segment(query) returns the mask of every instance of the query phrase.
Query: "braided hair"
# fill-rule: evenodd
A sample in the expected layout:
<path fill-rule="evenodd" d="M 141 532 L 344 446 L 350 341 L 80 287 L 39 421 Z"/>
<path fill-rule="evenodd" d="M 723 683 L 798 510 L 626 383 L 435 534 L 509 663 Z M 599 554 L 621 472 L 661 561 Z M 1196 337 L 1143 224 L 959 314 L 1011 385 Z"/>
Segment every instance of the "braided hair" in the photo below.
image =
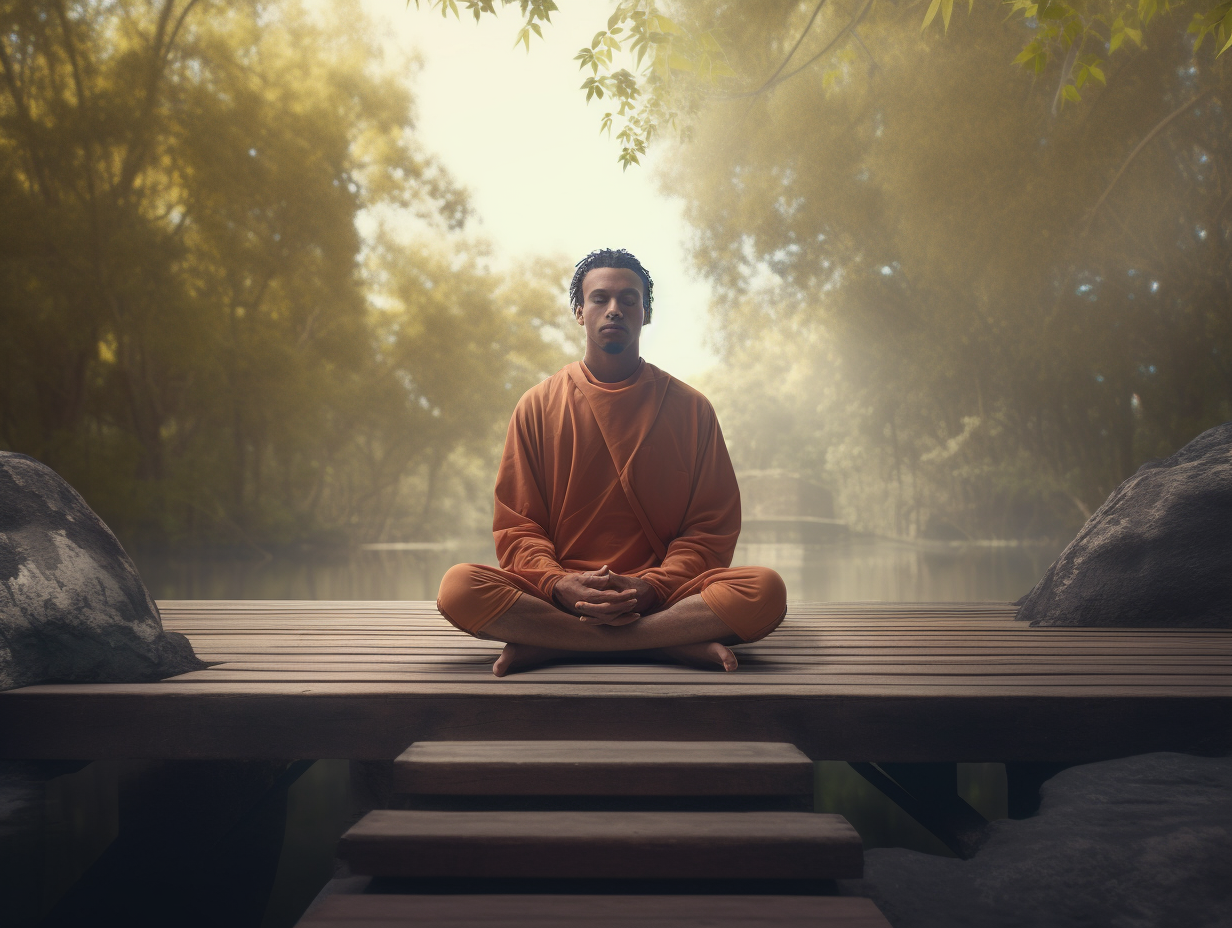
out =
<path fill-rule="evenodd" d="M 644 314 L 644 324 L 649 324 L 651 319 L 653 296 L 653 280 L 637 258 L 625 249 L 600 249 L 592 252 L 576 264 L 569 290 L 570 307 L 575 310 L 583 304 L 582 284 L 587 272 L 597 268 L 616 268 L 633 270 L 641 279 L 644 286 L 643 302 Z"/>

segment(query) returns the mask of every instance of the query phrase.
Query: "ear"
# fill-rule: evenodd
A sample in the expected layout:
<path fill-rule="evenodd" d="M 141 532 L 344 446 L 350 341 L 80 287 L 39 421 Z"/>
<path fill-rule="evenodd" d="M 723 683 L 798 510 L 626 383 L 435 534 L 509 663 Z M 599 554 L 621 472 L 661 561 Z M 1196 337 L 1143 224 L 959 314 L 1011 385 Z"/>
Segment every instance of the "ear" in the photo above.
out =
<path fill-rule="evenodd" d="M 575 319 L 579 325 L 585 325 L 585 323 L 582 306 L 579 305 L 573 308 Z"/>

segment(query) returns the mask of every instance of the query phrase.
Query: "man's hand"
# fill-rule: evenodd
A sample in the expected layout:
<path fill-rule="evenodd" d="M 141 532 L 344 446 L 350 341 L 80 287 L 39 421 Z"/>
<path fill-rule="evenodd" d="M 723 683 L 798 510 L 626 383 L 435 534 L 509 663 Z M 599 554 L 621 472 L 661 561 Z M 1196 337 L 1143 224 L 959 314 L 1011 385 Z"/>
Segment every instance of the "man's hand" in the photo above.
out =
<path fill-rule="evenodd" d="M 639 603 L 643 601 L 644 592 L 640 587 L 649 585 L 635 578 L 614 574 L 605 566 L 598 570 L 566 575 L 557 582 L 553 594 L 556 603 L 567 611 L 579 615 L 584 624 L 617 626 L 629 624 L 640 617 Z"/>
<path fill-rule="evenodd" d="M 655 608 L 659 602 L 659 595 L 653 586 L 646 581 L 638 577 L 609 573 L 609 588 L 627 591 L 633 591 L 637 597 L 634 611 L 644 615 Z"/>

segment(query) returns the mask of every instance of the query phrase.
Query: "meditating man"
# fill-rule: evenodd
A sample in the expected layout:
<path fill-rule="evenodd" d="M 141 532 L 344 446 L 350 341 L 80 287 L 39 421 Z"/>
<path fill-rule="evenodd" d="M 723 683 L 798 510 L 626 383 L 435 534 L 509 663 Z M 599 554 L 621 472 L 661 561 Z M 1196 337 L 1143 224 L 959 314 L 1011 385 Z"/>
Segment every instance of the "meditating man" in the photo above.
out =
<path fill-rule="evenodd" d="M 738 666 L 729 644 L 759 640 L 779 625 L 787 609 L 785 587 L 777 572 L 759 567 L 730 568 L 740 528 L 739 488 L 713 408 L 701 394 L 639 357 L 641 327 L 651 321 L 653 280 L 634 256 L 622 249 L 595 251 L 578 264 L 569 292 L 573 314 L 586 333 L 585 356 L 525 393 L 514 411 L 496 481 L 494 535 L 501 569 L 475 564 L 454 565 L 442 580 L 437 605 L 451 624 L 478 637 L 507 642 L 492 670 L 498 677 L 580 652 L 645 651 L 668 661 L 730 671 Z"/>

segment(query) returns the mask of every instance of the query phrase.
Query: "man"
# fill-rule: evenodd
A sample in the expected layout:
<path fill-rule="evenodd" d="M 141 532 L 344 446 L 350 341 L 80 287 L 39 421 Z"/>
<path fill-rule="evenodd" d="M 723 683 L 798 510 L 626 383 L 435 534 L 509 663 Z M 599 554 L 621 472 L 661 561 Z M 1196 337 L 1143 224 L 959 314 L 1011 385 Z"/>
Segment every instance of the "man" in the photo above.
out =
<path fill-rule="evenodd" d="M 512 416 L 495 488 L 494 536 L 501 569 L 475 564 L 456 565 L 443 577 L 437 605 L 451 624 L 478 637 L 507 642 L 492 670 L 498 677 L 579 652 L 646 650 L 673 662 L 733 671 L 738 661 L 727 645 L 762 638 L 780 624 L 786 609 L 785 586 L 776 572 L 761 567 L 729 568 L 740 529 L 739 489 L 713 408 L 702 395 L 639 357 L 640 330 L 651 318 L 653 281 L 632 253 L 611 249 L 593 252 L 578 265 L 570 287 L 571 307 L 586 336 L 585 356 L 525 393 Z"/>

